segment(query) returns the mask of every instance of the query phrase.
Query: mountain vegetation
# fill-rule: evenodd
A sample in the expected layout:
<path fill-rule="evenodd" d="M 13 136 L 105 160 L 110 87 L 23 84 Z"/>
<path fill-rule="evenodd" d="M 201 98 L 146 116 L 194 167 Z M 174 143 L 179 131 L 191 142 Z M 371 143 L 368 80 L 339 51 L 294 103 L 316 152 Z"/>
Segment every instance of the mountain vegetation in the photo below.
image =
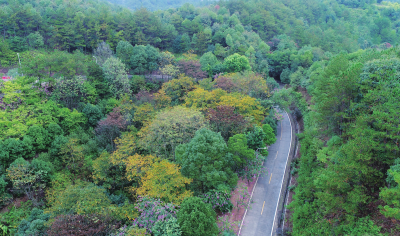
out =
<path fill-rule="evenodd" d="M 291 235 L 399 235 L 400 207 L 400 156 L 399 151 L 400 71 L 400 7 L 399 3 L 370 0 L 264 0 L 196 1 L 110 1 L 84 0 L 64 1 L 0 0 L 0 72 L 3 78 L 0 82 L 0 206 L 0 225 L 3 235 L 190 235 L 232 235 L 235 228 L 220 227 L 220 214 L 232 211 L 231 194 L 240 180 L 250 180 L 263 172 L 261 164 L 268 154 L 263 148 L 274 143 L 279 116 L 273 106 L 285 107 L 301 125 L 300 156 L 294 160 L 292 172 L 296 179 L 286 230 Z"/>

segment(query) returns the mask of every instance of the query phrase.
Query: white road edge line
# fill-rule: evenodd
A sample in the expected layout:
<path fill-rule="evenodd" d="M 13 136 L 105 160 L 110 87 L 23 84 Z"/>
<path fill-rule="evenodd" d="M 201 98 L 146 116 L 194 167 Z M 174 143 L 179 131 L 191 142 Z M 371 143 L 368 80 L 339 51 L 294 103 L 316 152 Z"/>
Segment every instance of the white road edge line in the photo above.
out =
<path fill-rule="evenodd" d="M 248 204 L 248 206 L 251 202 L 252 197 L 258 181 L 259 177 L 259 176 L 258 174 L 257 179 L 255 185 L 254 184 L 253 188 Z M 241 224 L 239 229 L 238 236 L 240 235 L 244 220 L 247 213 L 247 208 L 246 208 L 244 216 L 243 216 Z M 262 166 L 263 164 L 265 162 L 262 162 Z"/>
<path fill-rule="evenodd" d="M 292 133 L 293 133 L 291 121 L 289 116 L 287 112 L 285 111 L 289 120 L 291 133 L 290 145 L 286 162 L 285 167 L 285 171 L 283 176 L 282 179 L 281 185 L 277 202 L 275 213 L 273 224 L 271 231 L 271 236 L 273 235 L 273 231 L 275 223 L 276 215 L 279 202 L 280 197 L 283 184 L 284 178 L 286 171 L 287 164 L 290 153 L 292 141 Z M 281 128 L 282 130 L 282 127 Z"/>

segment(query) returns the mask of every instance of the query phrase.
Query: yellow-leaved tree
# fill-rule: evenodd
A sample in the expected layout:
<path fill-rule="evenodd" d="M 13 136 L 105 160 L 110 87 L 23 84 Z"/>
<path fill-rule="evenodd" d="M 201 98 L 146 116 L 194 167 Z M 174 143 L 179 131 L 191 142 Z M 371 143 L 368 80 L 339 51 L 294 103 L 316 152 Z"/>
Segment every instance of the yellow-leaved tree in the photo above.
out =
<path fill-rule="evenodd" d="M 142 137 L 140 144 L 145 148 L 150 151 L 151 154 L 155 154 L 159 157 L 167 159 L 174 160 L 175 148 L 180 144 L 187 143 L 193 138 L 196 131 L 204 127 L 208 127 L 208 122 L 200 111 L 192 108 L 188 108 L 180 106 L 176 106 L 169 110 L 159 112 L 153 120 L 146 126 L 142 128 L 138 135 Z"/>
<path fill-rule="evenodd" d="M 155 198 L 159 198 L 166 202 L 172 202 L 179 205 L 185 198 L 192 196 L 192 192 L 185 187 L 192 182 L 192 180 L 183 176 L 180 171 L 180 167 L 176 164 L 170 162 L 166 160 L 161 160 L 155 156 L 149 155 L 144 156 L 136 154 L 128 157 L 125 162 L 126 166 L 126 178 L 131 181 L 138 182 L 137 186 L 132 186 L 130 189 L 134 195 L 149 196 Z"/>
<path fill-rule="evenodd" d="M 187 107 L 191 107 L 199 109 L 204 112 L 207 112 L 210 108 L 214 109 L 219 106 L 229 106 L 234 107 L 236 112 L 240 114 L 250 120 L 250 121 L 260 125 L 262 120 L 264 117 L 265 109 L 261 105 L 256 99 L 246 95 L 238 93 L 229 93 L 221 89 L 216 89 L 212 91 L 208 91 L 201 88 L 197 88 L 197 89 L 188 93 L 185 104 Z"/>

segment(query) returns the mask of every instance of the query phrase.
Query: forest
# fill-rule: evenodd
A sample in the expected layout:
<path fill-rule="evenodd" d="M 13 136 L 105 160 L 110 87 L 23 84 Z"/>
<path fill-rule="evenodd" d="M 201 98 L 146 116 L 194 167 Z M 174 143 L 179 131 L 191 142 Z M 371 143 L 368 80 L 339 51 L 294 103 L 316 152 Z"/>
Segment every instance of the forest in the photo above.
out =
<path fill-rule="evenodd" d="M 75 235 L 237 236 L 237 226 L 223 217 L 246 205 L 247 194 L 240 195 L 241 201 L 231 202 L 233 194 L 239 192 L 239 182 L 249 182 L 266 171 L 261 164 L 268 155 L 268 150 L 259 150 L 274 143 L 280 117 L 275 107 L 286 109 L 300 124 L 302 132 L 298 134 L 300 155 L 291 162 L 291 170 L 295 183 L 289 187 L 294 199 L 287 205 L 290 213 L 286 219 L 284 235 L 398 235 L 400 219 L 400 101 L 400 4 L 393 1 L 357 0 L 282 0 L 176 1 L 20 0 L 0 0 L 0 192 L 0 230 L 3 235 Z"/>

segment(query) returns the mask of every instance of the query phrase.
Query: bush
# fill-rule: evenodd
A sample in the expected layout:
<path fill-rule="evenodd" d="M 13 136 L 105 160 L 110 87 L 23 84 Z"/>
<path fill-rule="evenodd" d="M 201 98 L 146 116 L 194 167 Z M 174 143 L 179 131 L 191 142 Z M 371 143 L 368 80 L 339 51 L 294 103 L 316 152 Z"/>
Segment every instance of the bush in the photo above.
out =
<path fill-rule="evenodd" d="M 50 214 L 45 214 L 42 212 L 44 211 L 37 208 L 33 208 L 31 212 L 29 217 L 27 218 L 22 220 L 18 227 L 18 230 L 16 236 L 22 236 L 29 235 L 42 236 L 46 235 L 45 232 L 47 228 L 46 223 L 49 219 L 50 218 Z"/>
<path fill-rule="evenodd" d="M 49 138 L 51 138 L 48 131 L 42 127 L 37 125 L 32 125 L 34 126 L 29 127 L 27 134 L 28 135 L 32 138 L 33 144 L 33 146 L 36 152 L 40 152 L 44 151 L 49 147 L 52 140 Z"/>
<path fill-rule="evenodd" d="M 205 203 L 207 203 L 211 204 L 212 208 L 223 213 L 229 212 L 233 209 L 233 205 L 230 200 L 231 196 L 231 194 L 227 191 L 221 191 L 213 189 L 206 193 L 202 195 L 201 196 L 201 197 Z"/>
<path fill-rule="evenodd" d="M 83 108 L 82 113 L 84 113 L 86 115 L 88 122 L 88 127 L 95 127 L 99 121 L 103 116 L 103 115 L 100 108 L 98 106 L 87 103 L 85 107 Z"/>
<path fill-rule="evenodd" d="M 284 69 L 280 75 L 280 79 L 282 83 L 287 84 L 291 83 L 290 82 L 290 73 L 291 75 L 290 69 L 286 68 L 287 69 Z"/>
<path fill-rule="evenodd" d="M 254 150 L 256 150 L 259 148 L 264 148 L 265 146 L 264 140 L 266 137 L 266 135 L 261 127 L 255 125 L 251 131 L 246 134 L 247 141 L 248 147 Z"/>
<path fill-rule="evenodd" d="M 152 231 L 153 232 L 154 236 L 181 236 L 182 234 L 181 230 L 176 218 L 172 217 L 169 220 L 165 221 L 157 221 L 155 225 L 153 226 Z"/>
<path fill-rule="evenodd" d="M 63 215 L 57 216 L 47 232 L 48 236 L 57 236 L 61 235 L 66 236 L 80 236 L 95 235 L 104 236 L 108 235 L 116 230 L 120 225 L 120 223 L 107 216 L 100 215 L 94 214 L 89 215 Z"/>
<path fill-rule="evenodd" d="M 146 90 L 147 88 L 145 78 L 142 76 L 137 75 L 133 75 L 133 76 L 130 81 L 130 86 L 133 93 L 136 94 L 140 91 L 142 90 Z"/>
<path fill-rule="evenodd" d="M 212 208 L 211 204 L 205 203 L 201 198 L 197 197 L 191 197 L 185 199 L 181 205 L 181 207 L 177 215 L 178 222 L 181 228 L 183 235 L 188 236 L 196 236 L 201 235 L 214 236 L 218 235 L 218 227 L 215 221 L 216 217 L 216 213 Z"/>
<path fill-rule="evenodd" d="M 156 223 L 161 222 L 155 229 L 160 229 L 161 223 L 169 220 L 176 217 L 176 206 L 171 203 L 166 204 L 159 200 L 154 199 L 149 197 L 143 197 L 139 196 L 137 201 L 137 205 L 135 207 L 141 215 L 134 220 L 133 225 L 141 228 L 145 228 L 151 233 Z"/>

